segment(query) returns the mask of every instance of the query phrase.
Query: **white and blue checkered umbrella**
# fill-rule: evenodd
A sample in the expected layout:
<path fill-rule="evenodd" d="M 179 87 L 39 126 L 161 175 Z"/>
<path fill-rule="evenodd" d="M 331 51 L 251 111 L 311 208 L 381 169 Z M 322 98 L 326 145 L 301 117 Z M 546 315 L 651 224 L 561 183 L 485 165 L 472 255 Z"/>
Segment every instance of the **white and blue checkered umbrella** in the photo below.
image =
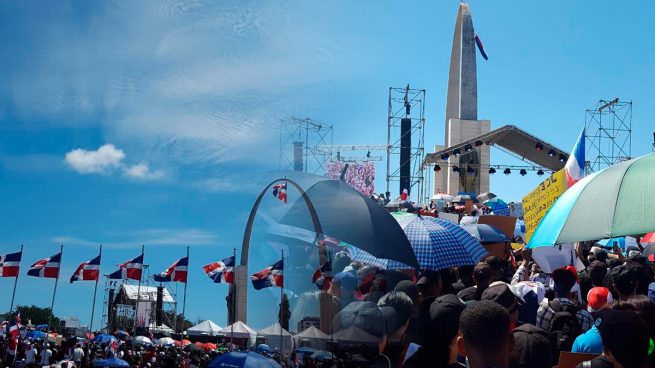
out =
<path fill-rule="evenodd" d="M 435 217 L 423 217 L 412 214 L 398 212 L 392 214 L 407 236 L 422 270 L 438 270 L 465 265 L 474 265 L 488 254 L 485 248 L 473 237 L 462 228 L 450 222 Z M 391 263 L 387 268 L 394 268 Z"/>

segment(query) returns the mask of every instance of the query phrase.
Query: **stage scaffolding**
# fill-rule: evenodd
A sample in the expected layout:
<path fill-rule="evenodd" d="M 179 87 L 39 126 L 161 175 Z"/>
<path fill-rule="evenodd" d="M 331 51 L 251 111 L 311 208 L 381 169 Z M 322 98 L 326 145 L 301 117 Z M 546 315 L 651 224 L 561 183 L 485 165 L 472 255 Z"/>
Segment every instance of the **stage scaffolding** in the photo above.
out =
<path fill-rule="evenodd" d="M 611 101 L 599 100 L 595 107 L 587 110 L 585 114 L 586 162 L 586 169 L 588 173 L 597 171 L 623 161 L 631 159 L 631 143 L 632 101 L 620 101 L 618 97 Z"/>
<path fill-rule="evenodd" d="M 291 118 L 281 120 L 280 129 L 280 142 L 279 165 L 279 170 L 290 170 L 306 172 L 320 175 L 324 175 L 324 165 L 329 159 L 329 152 L 318 148 L 333 144 L 333 126 L 307 118 L 289 117 Z"/>

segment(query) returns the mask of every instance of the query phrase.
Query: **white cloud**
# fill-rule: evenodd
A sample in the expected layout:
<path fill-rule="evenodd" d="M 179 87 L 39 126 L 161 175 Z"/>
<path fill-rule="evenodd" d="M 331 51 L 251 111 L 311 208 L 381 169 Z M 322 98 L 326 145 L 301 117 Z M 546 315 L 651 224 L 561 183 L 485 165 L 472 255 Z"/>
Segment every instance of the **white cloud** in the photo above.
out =
<path fill-rule="evenodd" d="M 66 163 L 74 170 L 82 174 L 108 174 L 120 166 L 125 156 L 124 151 L 116 148 L 113 144 L 105 144 L 96 150 L 89 151 L 81 148 L 75 149 L 67 153 L 65 157 Z"/>
<path fill-rule="evenodd" d="M 137 179 L 142 180 L 155 180 L 160 179 L 164 177 L 164 170 L 151 170 L 146 162 L 142 162 L 128 167 L 124 167 L 123 171 L 126 176 Z"/>
<path fill-rule="evenodd" d="M 93 240 L 81 238 L 73 236 L 56 236 L 51 239 L 53 243 L 73 246 L 88 247 L 97 247 L 100 243 L 107 247 L 124 249 L 129 248 L 135 248 L 142 243 L 146 246 L 178 246 L 185 245 L 198 246 L 217 245 L 221 242 L 215 233 L 195 228 L 166 229 L 156 228 L 125 232 L 111 235 L 102 240 Z"/>

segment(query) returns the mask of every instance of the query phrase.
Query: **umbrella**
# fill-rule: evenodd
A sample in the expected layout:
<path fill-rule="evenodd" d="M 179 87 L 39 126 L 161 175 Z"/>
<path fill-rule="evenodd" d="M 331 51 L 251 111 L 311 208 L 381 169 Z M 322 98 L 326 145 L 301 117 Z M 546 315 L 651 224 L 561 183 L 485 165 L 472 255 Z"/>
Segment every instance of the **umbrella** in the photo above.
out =
<path fill-rule="evenodd" d="M 642 255 L 644 255 L 651 262 L 655 262 L 655 243 L 650 243 L 645 246 L 643 252 L 642 250 Z"/>
<path fill-rule="evenodd" d="M 335 358 L 334 354 L 328 351 L 322 350 L 321 351 L 317 351 L 312 354 L 311 357 L 316 360 L 322 361 L 323 360 L 334 360 Z"/>
<path fill-rule="evenodd" d="M 303 346 L 305 347 L 301 347 L 294 350 L 296 353 L 307 354 L 313 354 L 317 350 L 313 348 L 308 346 Z"/>
<path fill-rule="evenodd" d="M 153 345 L 153 343 L 148 337 L 142 336 L 136 336 L 134 339 L 134 344 L 137 345 Z"/>
<path fill-rule="evenodd" d="M 131 335 L 127 332 L 123 330 L 118 330 L 114 333 L 114 337 L 115 336 L 120 339 L 123 339 L 130 336 Z"/>
<path fill-rule="evenodd" d="M 209 343 L 204 343 L 202 346 L 203 350 L 208 351 L 215 350 L 217 349 L 217 345 L 213 343 L 211 343 L 207 342 Z"/>
<path fill-rule="evenodd" d="M 185 339 L 184 339 L 180 341 L 174 340 L 175 346 L 182 347 L 184 347 L 188 345 L 192 344 L 189 340 Z"/>
<path fill-rule="evenodd" d="M 407 235 L 420 266 L 421 270 L 439 270 L 462 265 L 474 265 L 482 258 L 488 254 L 478 241 L 459 226 L 441 219 L 432 217 L 424 217 L 395 211 L 393 215 Z"/>
<path fill-rule="evenodd" d="M 107 359 L 98 359 L 94 360 L 92 364 L 96 367 L 111 368 L 121 368 L 126 367 L 124 368 L 130 367 L 129 363 L 126 361 L 121 359 L 115 358 L 111 358 Z"/>
<path fill-rule="evenodd" d="M 108 334 L 98 334 L 91 340 L 95 343 L 109 343 L 113 341 L 118 341 L 116 337 L 112 335 Z"/>
<path fill-rule="evenodd" d="M 432 201 L 442 200 L 446 202 L 449 202 L 453 200 L 454 196 L 447 194 L 443 193 L 439 193 L 434 195 L 429 199 Z"/>
<path fill-rule="evenodd" d="M 272 351 L 272 350 L 269 345 L 265 344 L 258 344 L 255 350 L 258 353 L 271 353 Z"/>
<path fill-rule="evenodd" d="M 477 198 L 479 201 L 484 203 L 485 202 L 489 200 L 498 197 L 493 193 L 489 192 L 485 192 L 477 196 Z"/>
<path fill-rule="evenodd" d="M 254 352 L 229 352 L 218 357 L 211 361 L 208 366 L 210 368 L 219 368 L 223 367 L 238 368 L 281 368 L 279 364 L 273 360 L 269 358 Z"/>
<path fill-rule="evenodd" d="M 26 334 L 26 338 L 29 338 L 37 340 L 44 339 L 45 337 L 45 333 L 41 331 L 35 330 L 31 331 L 28 331 Z"/>
<path fill-rule="evenodd" d="M 474 201 L 472 202 L 477 203 L 479 202 L 478 199 L 470 195 L 464 194 L 466 195 L 458 195 L 453 198 L 451 202 L 458 203 L 463 203 L 469 200 Z"/>
<path fill-rule="evenodd" d="M 625 250 L 630 247 L 634 247 L 638 248 L 637 242 L 635 238 L 628 236 L 626 237 L 621 237 L 602 239 L 596 242 L 596 244 L 600 245 L 605 248 L 613 248 L 614 243 L 617 243 L 620 249 Z"/>
<path fill-rule="evenodd" d="M 411 246 L 403 231 L 385 209 L 376 202 L 356 191 L 343 181 L 335 180 L 321 180 L 306 189 L 305 194 L 315 209 L 321 232 L 353 245 L 379 258 L 392 259 L 414 267 L 418 267 L 418 263 Z M 301 198 L 294 203 L 283 217 L 281 223 L 315 231 L 316 225 L 308 214 L 307 203 Z"/>
<path fill-rule="evenodd" d="M 643 243 L 655 243 L 655 232 L 650 232 L 643 237 L 640 242 Z"/>
<path fill-rule="evenodd" d="M 169 337 L 163 337 L 158 340 L 157 341 L 157 345 L 162 346 L 170 346 L 174 345 L 176 341 L 173 339 Z"/>
<path fill-rule="evenodd" d="M 500 230 L 496 227 L 486 224 L 468 224 L 460 226 L 478 241 L 482 244 L 487 244 L 500 243 L 511 242 L 511 240 Z"/>
<path fill-rule="evenodd" d="M 579 181 L 558 198 L 541 221 L 529 242 L 528 248 L 579 241 L 584 241 L 646 233 L 655 231 L 655 221 L 650 204 L 655 200 L 655 152 L 644 156 L 617 164 L 592 174 Z"/>
<path fill-rule="evenodd" d="M 492 210 L 493 214 L 498 215 L 508 216 L 510 214 L 509 209 L 509 207 L 506 202 L 505 202 L 501 199 L 497 197 L 494 198 L 486 201 L 483 203 Z"/>

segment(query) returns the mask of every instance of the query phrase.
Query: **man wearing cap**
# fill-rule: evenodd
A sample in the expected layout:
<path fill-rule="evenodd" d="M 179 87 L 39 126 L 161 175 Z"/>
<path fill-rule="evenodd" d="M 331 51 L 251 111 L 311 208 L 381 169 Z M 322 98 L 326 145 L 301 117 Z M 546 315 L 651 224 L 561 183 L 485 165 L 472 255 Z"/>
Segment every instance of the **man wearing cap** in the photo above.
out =
<path fill-rule="evenodd" d="M 571 294 L 571 290 L 576 283 L 577 275 L 570 269 L 566 268 L 562 268 L 554 271 L 551 275 L 554 285 L 555 298 L 552 300 L 544 299 L 540 305 L 537 314 L 537 326 L 549 332 L 552 319 L 556 312 L 566 308 L 576 309 L 575 315 L 580 325 L 581 331 L 585 332 L 590 329 L 593 323 L 593 319 L 590 313 L 586 310 L 575 307 L 574 303 L 570 298 Z"/>
<path fill-rule="evenodd" d="M 473 278 L 476 284 L 476 285 L 464 289 L 456 295 L 465 302 L 480 301 L 482 294 L 485 290 L 490 284 L 492 279 L 493 271 L 492 267 L 488 263 L 484 262 L 479 262 L 475 267 L 473 271 Z"/>
<path fill-rule="evenodd" d="M 509 368 L 548 368 L 552 367 L 552 351 L 549 336 L 545 331 L 531 324 L 526 323 L 514 329 L 512 332 L 514 339 L 514 347 L 511 353 Z"/>
<path fill-rule="evenodd" d="M 518 294 L 509 284 L 501 281 L 494 281 L 483 293 L 480 301 L 489 301 L 497 303 L 507 310 L 509 314 L 511 323 L 513 328 L 518 324 L 518 310 L 524 303 L 523 299 Z"/>
<path fill-rule="evenodd" d="M 599 330 L 594 325 L 586 332 L 578 336 L 575 340 L 572 347 L 572 352 L 602 354 L 602 341 Z M 608 289 L 604 287 L 594 287 L 589 291 L 587 296 L 588 304 L 587 310 L 594 316 L 609 303 L 613 302 L 612 295 Z"/>
<path fill-rule="evenodd" d="M 614 289 L 618 295 L 618 299 L 621 301 L 626 301 L 635 295 L 638 282 L 638 276 L 637 271 L 634 267 L 630 267 L 625 265 L 621 265 L 612 269 L 611 274 L 612 281 Z"/>

